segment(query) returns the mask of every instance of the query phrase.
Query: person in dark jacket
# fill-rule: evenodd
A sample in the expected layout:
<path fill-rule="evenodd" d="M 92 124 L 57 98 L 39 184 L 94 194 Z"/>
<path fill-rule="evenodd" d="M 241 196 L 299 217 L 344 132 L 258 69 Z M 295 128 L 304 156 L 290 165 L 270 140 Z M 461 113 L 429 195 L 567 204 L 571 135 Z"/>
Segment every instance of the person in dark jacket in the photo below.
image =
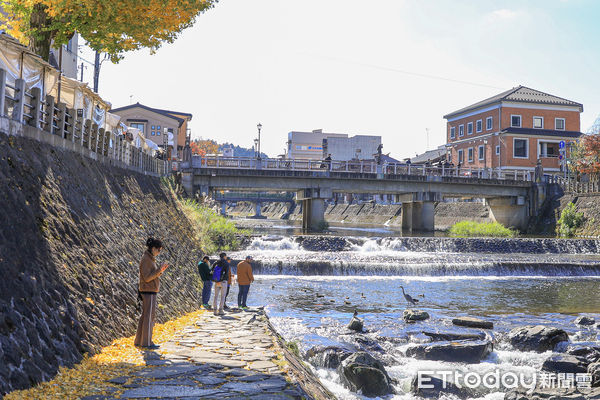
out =
<path fill-rule="evenodd" d="M 209 304 L 212 286 L 212 271 L 210 265 L 210 260 L 208 256 L 204 256 L 202 260 L 198 265 L 198 271 L 201 279 L 203 283 L 202 292 L 202 306 L 206 309 L 210 308 Z"/>

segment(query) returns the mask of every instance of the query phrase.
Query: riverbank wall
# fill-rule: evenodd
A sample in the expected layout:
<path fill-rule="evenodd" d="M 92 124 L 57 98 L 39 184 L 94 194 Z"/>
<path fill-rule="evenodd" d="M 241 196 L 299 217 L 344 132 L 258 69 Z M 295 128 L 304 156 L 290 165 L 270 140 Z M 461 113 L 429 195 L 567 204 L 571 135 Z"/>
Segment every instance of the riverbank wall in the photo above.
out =
<path fill-rule="evenodd" d="M 4 277 L 0 282 L 0 396 L 12 390 L 26 388 L 55 375 L 60 366 L 69 366 L 81 360 L 85 353 L 93 353 L 117 338 L 135 334 L 139 313 L 137 307 L 138 264 L 144 251 L 146 239 L 151 236 L 163 239 L 165 247 L 158 261 L 172 264 L 161 279 L 157 320 L 163 322 L 193 310 L 198 306 L 196 274 L 197 244 L 193 239 L 193 229 L 171 194 L 158 178 L 98 162 L 74 152 L 22 137 L 0 133 L 0 189 L 2 204 L 0 211 L 0 269 Z"/>
<path fill-rule="evenodd" d="M 401 228 L 402 222 L 402 205 L 390 205 L 370 203 L 362 204 L 344 204 L 328 205 L 325 211 L 325 218 L 328 223 L 342 223 L 350 225 L 382 225 Z M 452 202 L 448 203 L 437 203 L 435 207 L 435 230 L 446 230 L 457 222 L 465 220 L 480 222 L 491 222 L 489 208 L 480 202 Z M 293 221 L 302 221 L 302 208 L 300 204 L 280 203 L 268 203 L 261 208 L 261 214 L 267 218 L 276 219 L 287 219 Z M 227 209 L 228 215 L 239 217 L 247 217 L 255 215 L 255 204 L 246 202 L 239 202 L 234 206 Z"/>

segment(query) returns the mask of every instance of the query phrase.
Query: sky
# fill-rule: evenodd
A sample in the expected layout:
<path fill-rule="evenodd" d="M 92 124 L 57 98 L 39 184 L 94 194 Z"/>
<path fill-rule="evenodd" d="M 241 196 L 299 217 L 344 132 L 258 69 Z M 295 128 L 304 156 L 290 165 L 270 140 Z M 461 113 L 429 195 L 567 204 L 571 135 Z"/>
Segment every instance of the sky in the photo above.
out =
<path fill-rule="evenodd" d="M 600 47 L 600 0 L 545 0 L 531 1 L 469 0 L 221 0 L 214 8 L 199 16 L 194 26 L 184 31 L 174 43 L 165 45 L 153 55 L 147 49 L 128 53 L 119 64 L 103 63 L 100 75 L 99 94 L 115 108 L 137 102 L 153 107 L 180 111 L 194 114 L 190 126 L 193 138 L 212 139 L 251 148 L 257 133 L 256 123 L 262 123 L 261 150 L 272 157 L 284 153 L 288 132 L 322 129 L 326 132 L 382 136 L 383 152 L 400 159 L 420 153 L 446 143 L 443 115 L 516 86 L 523 85 L 582 103 L 581 128 L 585 132 L 600 113 Z M 84 71 L 85 79 L 91 79 L 91 66 Z"/>

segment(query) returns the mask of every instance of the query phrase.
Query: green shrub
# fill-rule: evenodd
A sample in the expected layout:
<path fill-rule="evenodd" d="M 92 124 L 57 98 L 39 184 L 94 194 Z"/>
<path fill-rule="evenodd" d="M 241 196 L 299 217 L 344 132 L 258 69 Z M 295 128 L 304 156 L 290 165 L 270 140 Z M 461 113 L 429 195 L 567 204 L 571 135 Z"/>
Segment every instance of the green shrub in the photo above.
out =
<path fill-rule="evenodd" d="M 238 235 L 247 233 L 236 228 L 234 223 L 217 213 L 214 209 L 200 204 L 194 200 L 184 198 L 179 200 L 184 212 L 192 223 L 196 231 L 198 239 L 204 252 L 208 254 L 212 254 L 218 251 L 225 251 L 238 249 L 239 244 Z"/>
<path fill-rule="evenodd" d="M 584 217 L 582 212 L 577 212 L 574 204 L 571 201 L 562 211 L 559 220 L 558 220 L 556 229 L 558 236 L 563 237 L 570 237 L 574 236 L 576 229 L 580 227 L 583 223 Z"/>
<path fill-rule="evenodd" d="M 455 237 L 515 237 L 518 235 L 517 231 L 505 227 L 497 222 L 489 222 L 481 223 L 470 221 L 461 221 L 452 226 L 449 231 L 449 235 Z"/>
<path fill-rule="evenodd" d="M 299 347 L 297 341 L 289 341 L 285 343 L 286 346 L 296 357 L 301 358 Z"/>

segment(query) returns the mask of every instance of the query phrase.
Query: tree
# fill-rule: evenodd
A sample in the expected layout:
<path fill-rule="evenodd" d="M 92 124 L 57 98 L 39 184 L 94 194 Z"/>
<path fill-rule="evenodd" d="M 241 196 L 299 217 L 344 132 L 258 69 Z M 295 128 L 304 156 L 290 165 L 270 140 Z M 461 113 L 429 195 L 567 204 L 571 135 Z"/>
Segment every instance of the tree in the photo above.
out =
<path fill-rule="evenodd" d="M 600 175 L 600 134 L 594 134 L 590 135 L 585 135 L 572 147 L 570 156 L 571 158 L 571 163 L 578 172 L 588 174 L 593 179 L 597 179 Z"/>
<path fill-rule="evenodd" d="M 212 140 L 207 140 L 197 139 L 190 143 L 190 146 L 192 150 L 192 154 L 197 155 L 204 156 L 207 154 L 217 154 L 219 150 L 219 146 L 216 141 Z"/>
<path fill-rule="evenodd" d="M 77 31 L 94 50 L 108 54 L 112 61 L 116 62 L 122 58 L 124 52 L 147 47 L 155 51 L 165 42 L 172 43 L 182 30 L 192 25 L 199 14 L 212 7 L 219 0 L 39 0 L 0 0 L 0 6 L 6 14 L 7 20 L 0 23 L 0 28 L 32 48 L 35 53 L 48 60 L 51 46 L 59 46 L 67 43 Z"/>

